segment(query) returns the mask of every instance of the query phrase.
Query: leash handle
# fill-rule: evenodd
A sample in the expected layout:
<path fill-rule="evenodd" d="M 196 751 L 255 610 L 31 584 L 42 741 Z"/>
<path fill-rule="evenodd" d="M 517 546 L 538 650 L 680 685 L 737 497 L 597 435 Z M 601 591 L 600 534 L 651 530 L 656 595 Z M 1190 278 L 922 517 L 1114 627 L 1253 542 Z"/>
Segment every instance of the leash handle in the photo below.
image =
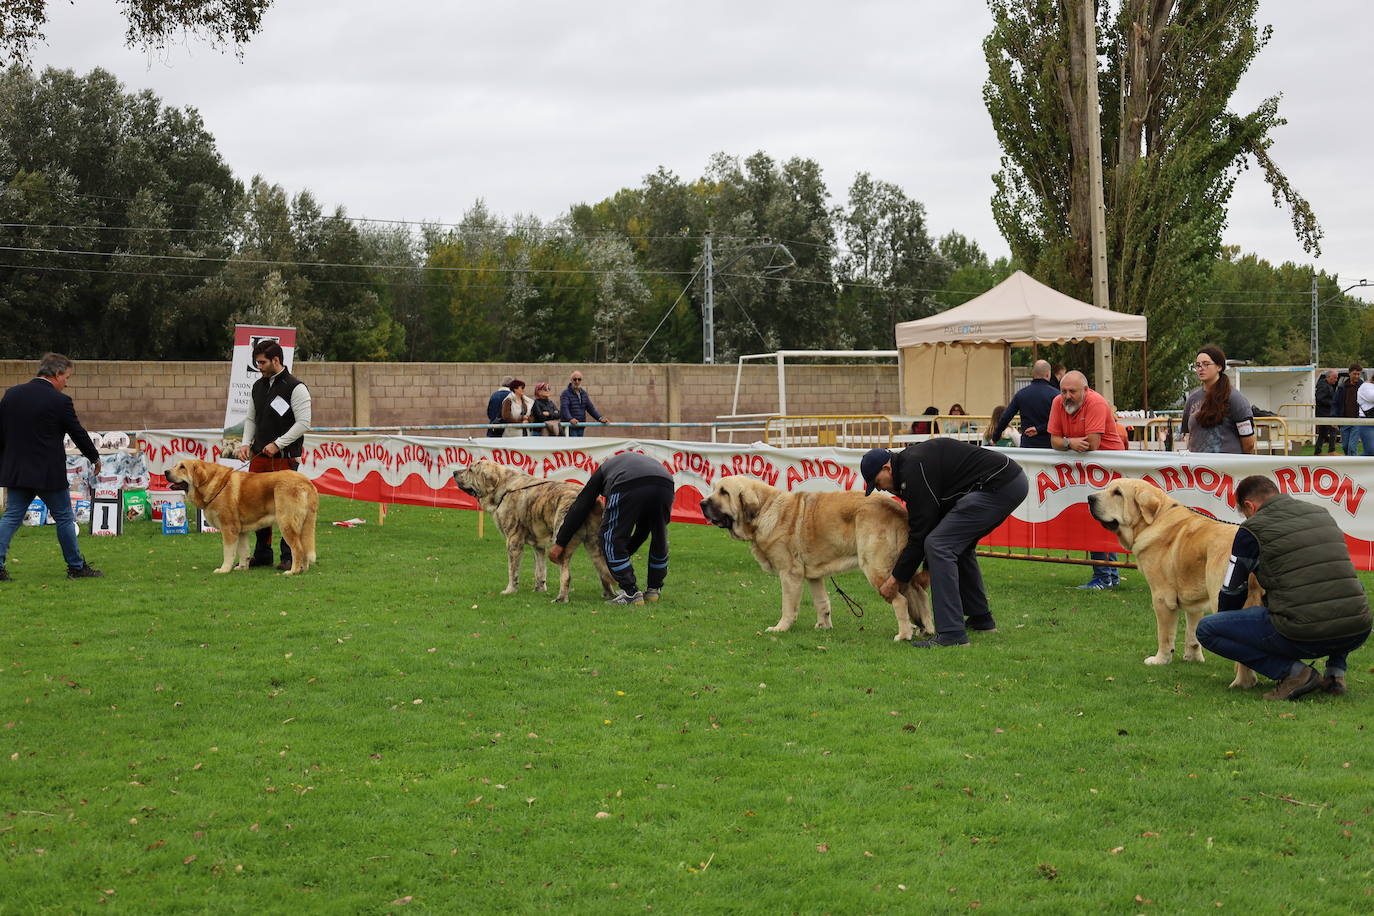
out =
<path fill-rule="evenodd" d="M 838 584 L 834 577 L 830 577 L 830 581 L 838 595 L 842 598 L 851 614 L 857 618 L 863 618 L 863 610 L 861 605 L 844 591 Z"/>

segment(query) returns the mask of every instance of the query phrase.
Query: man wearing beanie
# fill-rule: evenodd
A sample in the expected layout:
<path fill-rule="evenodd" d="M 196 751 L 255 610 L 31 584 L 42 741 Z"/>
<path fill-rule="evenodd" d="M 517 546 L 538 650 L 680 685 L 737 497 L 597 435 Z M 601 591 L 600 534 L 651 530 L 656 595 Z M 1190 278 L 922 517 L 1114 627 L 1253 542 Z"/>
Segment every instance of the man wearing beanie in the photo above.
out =
<path fill-rule="evenodd" d="M 1023 470 L 1005 454 L 948 438 L 935 438 L 895 452 L 879 448 L 868 451 L 859 464 L 867 495 L 876 488 L 894 494 L 906 502 L 910 537 L 887 581 L 878 590 L 889 600 L 896 595 L 900 583 L 909 582 L 924 560 L 931 579 L 931 595 L 936 634 L 933 639 L 911 642 L 912 647 L 925 648 L 968 645 L 967 629 L 995 632 L 996 624 L 990 610 L 975 552 L 978 541 L 1000 525 L 1027 496 L 1028 482 Z"/>

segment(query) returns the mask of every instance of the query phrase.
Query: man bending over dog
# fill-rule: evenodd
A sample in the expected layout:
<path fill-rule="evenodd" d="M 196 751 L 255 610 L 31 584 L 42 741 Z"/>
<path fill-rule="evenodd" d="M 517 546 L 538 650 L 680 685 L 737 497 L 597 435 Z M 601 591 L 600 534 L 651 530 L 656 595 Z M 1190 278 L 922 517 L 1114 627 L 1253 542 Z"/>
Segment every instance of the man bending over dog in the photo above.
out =
<path fill-rule="evenodd" d="M 1265 700 L 1295 700 L 1318 689 L 1344 695 L 1347 655 L 1365 642 L 1371 631 L 1371 615 L 1365 591 L 1351 561 L 1342 531 L 1326 510 L 1284 494 L 1264 475 L 1251 475 L 1237 485 L 1234 497 L 1245 520 L 1235 536 L 1228 572 L 1218 598 L 1218 612 L 1200 620 L 1196 634 L 1203 647 L 1278 681 L 1276 688 L 1263 696 Z M 1244 608 L 1249 574 L 1254 574 L 1264 592 L 1264 606 Z M 1303 660 L 1326 657 L 1325 678 Z"/>
<path fill-rule="evenodd" d="M 877 488 L 898 496 L 906 503 L 909 527 L 908 542 L 891 574 L 878 591 L 889 601 L 898 593 L 900 583 L 909 582 L 923 561 L 929 571 L 936 636 L 929 640 L 910 642 L 911 647 L 926 648 L 969 645 L 966 626 L 979 631 L 995 632 L 996 624 L 990 610 L 975 550 L 978 541 L 999 526 L 1026 497 L 1029 485 L 1023 469 L 1004 454 L 948 438 L 937 438 L 909 446 L 898 454 L 883 448 L 871 449 L 860 462 L 866 495 Z"/>
<path fill-rule="evenodd" d="M 662 463 L 641 453 L 632 451 L 616 455 L 602 463 L 592 475 L 569 510 L 548 554 L 550 562 L 561 562 L 568 545 L 585 522 L 599 496 L 606 493 L 606 503 L 599 536 L 606 563 L 621 588 L 606 603 L 618 605 L 643 605 L 645 600 L 658 601 L 669 563 L 667 529 L 674 497 L 673 479 Z M 639 592 L 631 557 L 647 538 L 650 542 L 646 591 Z"/>

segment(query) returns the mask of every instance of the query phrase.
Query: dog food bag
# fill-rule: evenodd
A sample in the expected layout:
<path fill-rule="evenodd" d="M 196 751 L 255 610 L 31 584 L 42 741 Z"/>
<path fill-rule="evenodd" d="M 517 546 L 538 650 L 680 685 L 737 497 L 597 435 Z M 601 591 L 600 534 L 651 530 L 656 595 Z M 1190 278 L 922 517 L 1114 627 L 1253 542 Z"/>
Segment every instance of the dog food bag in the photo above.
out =
<path fill-rule="evenodd" d="M 186 534 L 189 530 L 186 504 L 180 500 L 165 503 L 162 515 L 162 534 Z"/>
<path fill-rule="evenodd" d="M 126 521 L 139 521 L 148 519 L 150 510 L 147 491 L 143 489 L 125 489 L 122 494 L 122 501 L 121 508 Z"/>
<path fill-rule="evenodd" d="M 33 499 L 26 511 L 24 517 L 22 524 L 25 526 L 41 526 L 46 524 L 48 519 L 48 511 L 46 506 L 40 499 Z"/>
<path fill-rule="evenodd" d="M 118 474 L 102 474 L 96 477 L 93 487 L 93 498 L 110 500 L 119 499 L 118 495 L 122 485 L 122 479 Z"/>
<path fill-rule="evenodd" d="M 74 492 L 71 495 L 72 504 L 76 522 L 79 524 L 89 523 L 91 517 L 92 503 L 91 499 L 78 493 Z"/>
<path fill-rule="evenodd" d="M 91 485 L 90 474 L 91 466 L 84 456 L 68 456 L 66 470 L 69 491 L 89 497 L 91 493 Z"/>

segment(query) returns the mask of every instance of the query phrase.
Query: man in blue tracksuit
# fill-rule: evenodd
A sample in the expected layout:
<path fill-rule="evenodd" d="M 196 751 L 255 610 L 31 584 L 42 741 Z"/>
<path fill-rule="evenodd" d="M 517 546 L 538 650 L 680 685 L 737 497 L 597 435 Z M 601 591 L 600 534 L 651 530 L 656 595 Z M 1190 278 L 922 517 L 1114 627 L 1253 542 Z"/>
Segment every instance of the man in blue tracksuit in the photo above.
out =
<path fill-rule="evenodd" d="M 599 496 L 605 494 L 606 502 L 598 538 L 608 566 L 621 588 L 606 603 L 618 605 L 642 605 L 646 600 L 658 601 L 669 563 L 667 529 L 675 494 L 672 476 L 661 462 L 639 452 L 629 451 L 610 457 L 592 474 L 568 512 L 547 557 L 552 562 L 561 562 L 569 543 L 588 518 Z M 646 591 L 639 592 L 631 557 L 647 538 L 650 542 Z"/>
<path fill-rule="evenodd" d="M 998 425 L 992 432 L 990 437 L 993 442 L 1000 440 L 1011 421 L 1019 412 L 1021 419 L 1021 448 L 1051 448 L 1051 438 L 1048 429 L 1048 420 L 1054 398 L 1060 393 L 1058 388 L 1051 380 L 1051 366 L 1046 360 L 1037 360 L 1032 367 L 1032 382 L 1016 393 L 1006 407 Z"/>

